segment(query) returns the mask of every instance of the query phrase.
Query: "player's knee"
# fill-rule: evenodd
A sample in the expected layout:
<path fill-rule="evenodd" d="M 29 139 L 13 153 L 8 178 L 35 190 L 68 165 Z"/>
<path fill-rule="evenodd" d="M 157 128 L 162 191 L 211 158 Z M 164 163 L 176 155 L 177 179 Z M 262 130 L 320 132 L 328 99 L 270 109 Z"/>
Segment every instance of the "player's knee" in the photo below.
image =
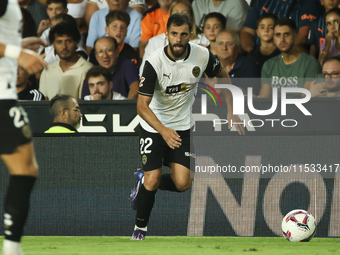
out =
<path fill-rule="evenodd" d="M 189 181 L 178 182 L 180 183 L 175 183 L 176 187 L 179 190 L 177 191 L 183 192 L 191 188 L 192 184 L 192 180 L 187 180 Z"/>
<path fill-rule="evenodd" d="M 144 181 L 144 187 L 148 190 L 152 191 L 157 189 L 159 185 L 161 176 L 156 175 L 152 175 L 146 176 L 145 174 Z"/>

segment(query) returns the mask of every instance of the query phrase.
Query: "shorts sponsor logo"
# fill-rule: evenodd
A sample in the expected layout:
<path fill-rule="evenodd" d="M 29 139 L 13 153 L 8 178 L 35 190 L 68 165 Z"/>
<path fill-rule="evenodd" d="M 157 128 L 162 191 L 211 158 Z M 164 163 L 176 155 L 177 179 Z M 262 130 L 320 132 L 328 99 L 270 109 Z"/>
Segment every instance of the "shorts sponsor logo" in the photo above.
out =
<path fill-rule="evenodd" d="M 185 152 L 185 156 L 190 157 L 196 158 L 196 154 L 195 153 Z"/>

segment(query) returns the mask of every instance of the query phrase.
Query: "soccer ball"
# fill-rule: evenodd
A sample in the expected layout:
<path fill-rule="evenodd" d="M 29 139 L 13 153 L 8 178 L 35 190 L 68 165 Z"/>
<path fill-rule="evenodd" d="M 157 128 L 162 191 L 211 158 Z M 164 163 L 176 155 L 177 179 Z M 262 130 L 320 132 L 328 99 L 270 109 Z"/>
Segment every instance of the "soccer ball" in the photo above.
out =
<path fill-rule="evenodd" d="M 283 219 L 282 224 L 282 229 L 283 235 L 288 241 L 293 242 L 309 242 L 314 235 L 316 231 L 316 222 L 314 217 L 310 213 L 306 211 L 301 209 L 296 209 L 298 210 L 293 210 L 288 213 Z"/>

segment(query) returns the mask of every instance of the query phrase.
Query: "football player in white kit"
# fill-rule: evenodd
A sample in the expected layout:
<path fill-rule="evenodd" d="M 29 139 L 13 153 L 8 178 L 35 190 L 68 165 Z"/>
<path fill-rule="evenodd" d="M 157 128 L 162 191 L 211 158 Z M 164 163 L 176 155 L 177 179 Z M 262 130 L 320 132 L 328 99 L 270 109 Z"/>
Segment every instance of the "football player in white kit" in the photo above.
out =
<path fill-rule="evenodd" d="M 9 184 L 5 198 L 4 213 L 5 238 L 3 244 L 2 255 L 23 255 L 20 245 L 24 225 L 28 214 L 30 194 L 38 174 L 38 167 L 34 153 L 33 144 L 31 140 L 31 132 L 28 121 L 27 115 L 23 108 L 17 105 L 16 80 L 18 64 L 24 68 L 30 75 L 43 69 L 46 64 L 43 60 L 43 57 L 32 51 L 22 49 L 23 46 L 27 46 L 31 44 L 45 44 L 38 38 L 30 38 L 22 41 L 21 36 L 21 12 L 17 0 L 0 0 L 0 120 L 0 153 L 1 157 L 8 169 L 10 174 Z"/>
<path fill-rule="evenodd" d="M 143 165 L 143 170 L 138 170 L 135 174 L 135 187 L 130 196 L 131 207 L 137 211 L 134 231 L 131 240 L 142 240 L 146 237 L 147 225 L 155 199 L 157 189 L 182 192 L 190 188 L 193 180 L 190 175 L 190 165 L 194 164 L 195 155 L 191 145 L 190 131 L 192 127 L 191 114 L 191 106 L 193 102 L 196 86 L 189 83 L 191 78 L 200 78 L 204 73 L 209 77 L 229 78 L 228 74 L 216 57 L 205 48 L 194 44 L 190 44 L 192 23 L 186 15 L 175 14 L 169 17 L 166 34 L 169 44 L 153 53 L 146 62 L 139 87 L 139 95 L 137 101 L 137 112 L 141 118 L 140 147 L 140 153 Z M 240 122 L 238 116 L 233 115 L 232 97 L 229 90 L 224 90 L 226 100 L 228 108 L 228 120 L 234 122 Z M 171 168 L 171 174 L 162 174 L 162 164 L 167 165 Z M 240 125 L 234 125 L 240 134 L 244 134 L 244 128 Z"/>

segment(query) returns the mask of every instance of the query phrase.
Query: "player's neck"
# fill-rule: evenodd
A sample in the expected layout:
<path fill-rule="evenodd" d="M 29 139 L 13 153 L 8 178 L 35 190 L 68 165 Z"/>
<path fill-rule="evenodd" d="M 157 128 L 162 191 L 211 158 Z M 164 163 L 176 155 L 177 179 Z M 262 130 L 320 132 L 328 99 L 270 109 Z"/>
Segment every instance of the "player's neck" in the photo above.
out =
<path fill-rule="evenodd" d="M 189 46 L 187 46 L 185 51 L 183 55 L 181 57 L 177 58 L 171 53 L 170 47 L 168 44 L 166 51 L 167 49 L 167 53 L 170 58 L 175 61 L 181 60 L 187 58 L 187 57 L 189 53 Z"/>

